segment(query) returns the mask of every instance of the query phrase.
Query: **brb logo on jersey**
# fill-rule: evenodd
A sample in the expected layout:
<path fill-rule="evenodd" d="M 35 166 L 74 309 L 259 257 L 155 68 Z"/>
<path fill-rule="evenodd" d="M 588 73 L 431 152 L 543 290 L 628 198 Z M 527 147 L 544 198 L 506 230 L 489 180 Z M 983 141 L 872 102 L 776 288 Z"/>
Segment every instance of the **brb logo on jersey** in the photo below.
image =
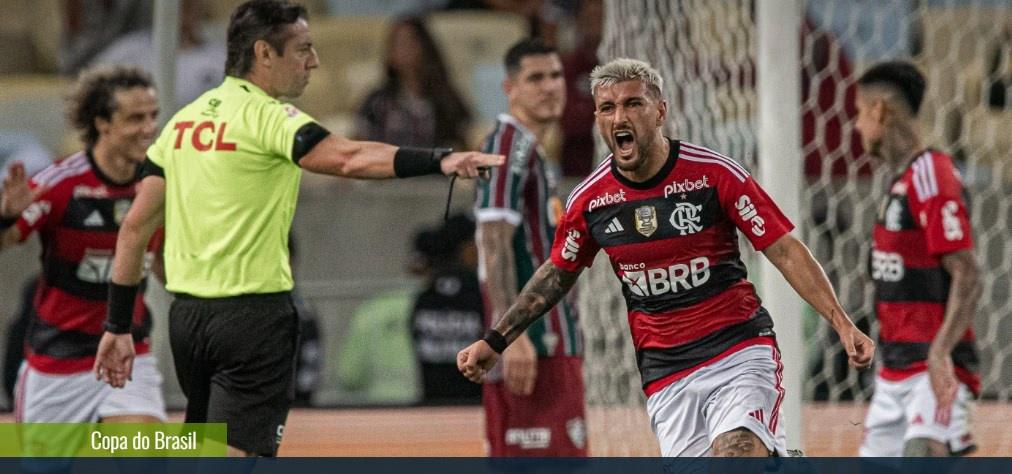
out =
<path fill-rule="evenodd" d="M 704 175 L 702 178 L 694 181 L 690 181 L 686 179 L 681 182 L 673 182 L 665 186 L 664 191 L 664 197 L 666 198 L 670 195 L 690 192 L 707 188 L 709 188 L 708 177 Z"/>
<path fill-rule="evenodd" d="M 590 212 L 597 208 L 615 204 L 622 203 L 626 201 L 625 191 L 620 189 L 617 193 L 612 194 L 610 193 L 606 193 L 593 199 L 589 202 L 587 212 Z"/>
<path fill-rule="evenodd" d="M 765 221 L 758 213 L 757 209 L 751 199 L 748 195 L 741 195 L 735 204 L 735 207 L 738 211 L 739 215 L 742 220 L 752 223 L 751 232 L 758 237 L 765 234 Z"/>
<path fill-rule="evenodd" d="M 644 297 L 662 295 L 668 293 L 676 293 L 683 290 L 690 290 L 706 283 L 710 278 L 709 261 L 705 256 L 691 259 L 688 263 L 677 263 L 666 268 L 656 268 L 641 270 L 644 264 L 623 264 L 619 266 L 623 271 L 622 280 L 634 295 Z"/>
<path fill-rule="evenodd" d="M 702 209 L 702 205 L 696 205 L 686 202 L 679 202 L 670 216 L 669 221 L 674 228 L 679 231 L 682 236 L 698 232 L 703 229 L 700 223 L 700 218 L 699 213 Z"/>
<path fill-rule="evenodd" d="M 573 229 L 568 232 L 562 253 L 562 257 L 566 260 L 575 262 L 580 246 L 578 239 L 581 237 L 581 233 L 577 230 Z"/>

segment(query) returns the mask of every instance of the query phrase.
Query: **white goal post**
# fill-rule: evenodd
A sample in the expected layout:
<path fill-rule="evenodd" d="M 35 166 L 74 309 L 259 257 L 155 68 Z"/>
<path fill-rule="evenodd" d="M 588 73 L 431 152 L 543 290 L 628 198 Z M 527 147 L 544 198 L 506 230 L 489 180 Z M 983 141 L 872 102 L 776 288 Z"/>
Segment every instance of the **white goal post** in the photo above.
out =
<path fill-rule="evenodd" d="M 1012 245 L 1008 230 L 1012 219 L 1012 62 L 1012 4 L 1004 0 L 882 0 L 871 2 L 824 0 L 605 0 L 605 28 L 598 54 L 601 63 L 622 56 L 650 61 L 664 76 L 669 111 L 665 134 L 713 148 L 739 161 L 752 172 L 798 227 L 796 231 L 825 269 L 847 313 L 875 339 L 878 333 L 867 263 L 871 231 L 888 175 L 863 152 L 853 126 L 855 82 L 864 69 L 887 58 L 912 60 L 926 76 L 928 85 L 920 117 L 926 144 L 953 155 L 970 195 L 970 211 L 981 278 L 982 295 L 974 325 L 979 347 L 982 399 L 1008 401 L 1012 396 Z M 856 403 L 858 414 L 873 392 L 873 371 L 858 372 L 849 368 L 834 331 L 803 302 L 776 271 L 744 243 L 741 253 L 774 319 L 785 366 L 785 420 L 790 445 L 817 454 L 821 447 L 800 440 L 802 429 L 815 423 L 839 424 L 842 420 L 802 420 L 802 412 Z M 636 434 L 650 431 L 645 417 L 628 415 L 644 409 L 621 295 L 606 260 L 600 259 L 579 281 L 581 318 L 587 347 L 585 367 L 591 444 L 595 455 L 652 454 Z M 861 418 L 846 420 L 855 440 L 860 438 Z M 833 452 L 856 454 L 856 444 Z"/>

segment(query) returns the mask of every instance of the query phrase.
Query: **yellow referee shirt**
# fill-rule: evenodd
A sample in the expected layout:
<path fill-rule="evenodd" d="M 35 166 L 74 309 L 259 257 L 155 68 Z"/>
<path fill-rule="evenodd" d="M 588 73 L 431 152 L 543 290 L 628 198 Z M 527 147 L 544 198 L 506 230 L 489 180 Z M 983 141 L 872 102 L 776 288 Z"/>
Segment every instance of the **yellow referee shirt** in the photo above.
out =
<path fill-rule="evenodd" d="M 229 75 L 220 86 L 207 92 L 181 110 L 168 122 L 157 140 L 148 150 L 148 158 L 163 169 L 166 183 L 164 260 L 168 291 L 208 298 L 287 291 L 293 287 L 288 250 L 288 235 L 296 206 L 301 170 L 291 158 L 296 130 L 314 120 L 293 106 L 278 101 L 250 82 Z"/>

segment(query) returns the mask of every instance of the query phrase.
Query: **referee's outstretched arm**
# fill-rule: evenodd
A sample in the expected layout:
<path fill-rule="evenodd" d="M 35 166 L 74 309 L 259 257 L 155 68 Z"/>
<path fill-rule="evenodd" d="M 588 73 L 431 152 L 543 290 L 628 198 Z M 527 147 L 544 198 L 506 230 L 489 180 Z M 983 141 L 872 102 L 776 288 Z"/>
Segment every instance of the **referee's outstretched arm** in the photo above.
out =
<path fill-rule="evenodd" d="M 312 172 L 337 176 L 364 179 L 404 178 L 428 174 L 456 175 L 465 178 L 476 178 L 482 169 L 501 165 L 504 161 L 504 156 L 473 152 L 452 152 L 448 149 L 434 148 L 436 149 L 400 147 L 378 142 L 356 141 L 332 134 L 328 134 L 312 147 L 305 155 L 298 159 L 298 164 L 303 168 Z"/>

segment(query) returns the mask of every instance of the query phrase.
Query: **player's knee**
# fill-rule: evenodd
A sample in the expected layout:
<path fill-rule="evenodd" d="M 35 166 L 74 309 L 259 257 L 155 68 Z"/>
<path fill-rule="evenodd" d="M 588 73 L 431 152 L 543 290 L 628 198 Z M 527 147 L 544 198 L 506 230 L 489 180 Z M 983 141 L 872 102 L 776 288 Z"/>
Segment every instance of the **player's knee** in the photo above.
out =
<path fill-rule="evenodd" d="M 936 440 L 925 438 L 913 438 L 904 443 L 903 457 L 946 457 L 950 455 L 948 448 L 945 444 Z"/>
<path fill-rule="evenodd" d="M 719 435 L 715 438 L 711 446 L 711 455 L 715 457 L 766 457 L 770 456 L 770 452 L 756 434 L 746 428 L 738 428 Z"/>

